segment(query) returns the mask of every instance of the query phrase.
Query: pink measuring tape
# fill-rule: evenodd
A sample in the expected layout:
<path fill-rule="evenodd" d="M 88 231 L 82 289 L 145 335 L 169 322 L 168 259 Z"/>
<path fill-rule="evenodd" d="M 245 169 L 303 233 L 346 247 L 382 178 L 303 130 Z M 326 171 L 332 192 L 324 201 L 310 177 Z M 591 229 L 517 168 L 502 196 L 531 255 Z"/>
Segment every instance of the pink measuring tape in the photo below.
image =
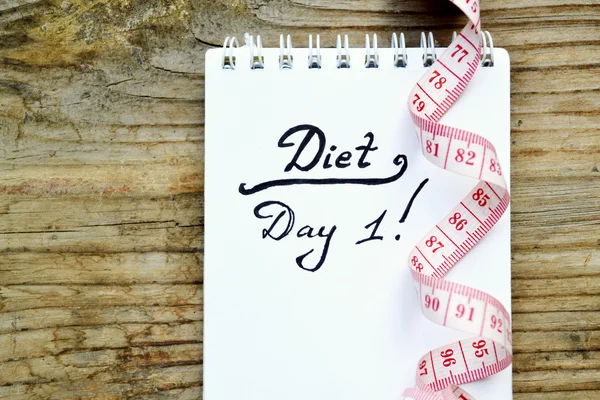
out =
<path fill-rule="evenodd" d="M 417 387 L 404 391 L 404 398 L 420 400 L 461 399 L 474 400 L 473 396 L 457 386 L 495 374 L 510 365 L 512 358 L 511 318 L 505 307 L 494 297 L 476 289 L 441 279 L 446 272 L 462 258 L 496 223 L 508 207 L 509 195 L 494 146 L 486 139 L 473 133 L 437 123 L 463 91 L 479 66 L 482 49 L 479 4 L 477 0 L 450 0 L 468 16 L 470 21 L 442 55 L 424 74 L 410 94 L 408 104 L 423 154 L 429 161 L 444 169 L 481 180 L 467 196 L 414 247 L 409 256 L 409 266 L 416 285 L 422 312 L 429 319 L 444 326 L 471 333 L 477 336 L 432 350 L 419 360 L 416 373 Z"/>

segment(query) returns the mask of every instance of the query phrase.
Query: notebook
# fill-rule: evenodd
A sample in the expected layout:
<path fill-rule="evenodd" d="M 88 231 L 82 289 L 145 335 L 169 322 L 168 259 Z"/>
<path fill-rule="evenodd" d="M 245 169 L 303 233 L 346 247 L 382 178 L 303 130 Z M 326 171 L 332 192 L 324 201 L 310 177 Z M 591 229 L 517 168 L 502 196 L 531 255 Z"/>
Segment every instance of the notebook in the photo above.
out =
<path fill-rule="evenodd" d="M 428 47 L 403 49 L 396 38 L 395 48 L 378 46 L 375 54 L 372 36 L 369 42 L 346 46 L 342 39 L 335 48 L 308 48 L 308 38 L 294 38 L 299 48 L 284 41 L 281 47 L 260 49 L 255 37 L 241 48 L 211 49 L 206 54 L 205 262 L 204 400 L 330 400 L 399 399 L 405 389 L 414 386 L 418 359 L 432 349 L 469 336 L 436 324 L 424 317 L 407 262 L 411 248 L 469 192 L 477 181 L 439 169 L 424 158 L 406 103 L 410 92 L 428 67 Z M 480 67 L 462 95 L 443 118 L 442 123 L 477 133 L 494 143 L 507 182 L 510 175 L 510 94 L 509 55 L 503 48 L 493 48 L 493 67 Z M 510 212 L 505 212 L 493 229 L 444 278 L 490 293 L 510 310 Z M 477 398 L 512 399 L 511 367 L 490 377 L 463 387 Z M 441 54 L 445 48 L 435 48 L 433 56 Z"/>

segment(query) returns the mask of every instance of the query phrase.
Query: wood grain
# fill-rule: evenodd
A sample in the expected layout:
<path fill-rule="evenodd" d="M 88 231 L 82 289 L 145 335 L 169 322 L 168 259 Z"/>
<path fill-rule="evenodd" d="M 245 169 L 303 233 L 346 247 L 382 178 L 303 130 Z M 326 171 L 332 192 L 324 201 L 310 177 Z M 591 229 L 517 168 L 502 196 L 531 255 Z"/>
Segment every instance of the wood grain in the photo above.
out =
<path fill-rule="evenodd" d="M 203 266 L 204 50 L 220 44 L 225 36 L 260 32 L 267 47 L 277 45 L 279 33 L 292 33 L 296 42 L 312 33 L 321 35 L 323 46 L 332 47 L 337 33 L 348 33 L 353 43 L 360 43 L 365 33 L 377 33 L 385 47 L 393 31 L 405 31 L 409 45 L 416 46 L 420 30 L 432 30 L 441 46 L 449 43 L 452 32 L 465 22 L 449 1 L 331 0 L 92 0 L 4 0 L 0 2 L 0 344 L 0 399 L 201 399 L 202 376 Z M 600 397 L 600 4 L 595 0 L 487 0 L 482 3 L 483 26 L 493 33 L 496 44 L 509 50 L 512 64 L 512 207 L 513 229 L 514 390 L 516 400 L 563 399 L 592 400 Z"/>

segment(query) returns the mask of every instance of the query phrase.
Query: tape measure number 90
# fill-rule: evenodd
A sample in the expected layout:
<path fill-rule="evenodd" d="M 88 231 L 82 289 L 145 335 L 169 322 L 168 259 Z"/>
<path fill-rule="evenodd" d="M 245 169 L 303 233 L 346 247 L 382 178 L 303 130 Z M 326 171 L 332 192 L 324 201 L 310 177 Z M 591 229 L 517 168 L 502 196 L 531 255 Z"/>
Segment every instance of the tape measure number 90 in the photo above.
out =
<path fill-rule="evenodd" d="M 451 0 L 467 15 L 470 21 L 448 48 L 427 71 L 410 93 L 408 104 L 423 154 L 430 162 L 449 171 L 476 178 L 480 181 L 455 208 L 426 235 L 412 250 L 409 257 L 409 265 L 418 293 L 422 312 L 429 319 L 444 326 L 472 333 L 474 337 L 432 350 L 419 360 L 416 373 L 417 387 L 404 392 L 404 397 L 419 400 L 459 399 L 466 400 L 475 399 L 457 385 L 487 377 L 507 367 L 512 360 L 511 320 L 508 312 L 498 300 L 482 291 L 442 279 L 446 272 L 455 264 L 492 228 L 508 207 L 509 195 L 495 148 L 488 140 L 473 133 L 437 123 L 466 87 L 479 66 L 482 48 L 479 6 L 478 0 Z"/>

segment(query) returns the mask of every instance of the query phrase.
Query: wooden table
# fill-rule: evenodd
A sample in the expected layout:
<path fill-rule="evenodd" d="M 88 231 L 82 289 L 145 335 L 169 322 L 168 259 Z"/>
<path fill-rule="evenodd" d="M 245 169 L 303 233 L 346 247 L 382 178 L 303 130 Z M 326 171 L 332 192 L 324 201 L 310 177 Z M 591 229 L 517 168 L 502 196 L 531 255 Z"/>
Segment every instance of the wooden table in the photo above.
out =
<path fill-rule="evenodd" d="M 220 45 L 227 34 L 261 33 L 266 46 L 278 45 L 278 33 L 291 33 L 298 41 L 309 33 L 321 34 L 323 46 L 333 46 L 336 33 L 348 33 L 352 42 L 360 44 L 366 32 L 379 34 L 386 46 L 393 31 L 406 31 L 409 45 L 416 46 L 420 30 L 433 30 L 440 46 L 449 44 L 451 32 L 466 22 L 448 1 L 390 0 L 216 0 L 120 0 L 1 0 L 0 5 L 0 339 L 0 399 L 168 399 L 201 398 L 203 302 L 203 52 L 210 47 Z M 514 390 L 516 399 L 600 399 L 600 133 L 600 3 L 596 0 L 526 0 L 487 0 L 482 3 L 484 27 L 492 32 L 497 45 L 508 49 L 512 58 L 512 207 L 513 229 Z"/>

